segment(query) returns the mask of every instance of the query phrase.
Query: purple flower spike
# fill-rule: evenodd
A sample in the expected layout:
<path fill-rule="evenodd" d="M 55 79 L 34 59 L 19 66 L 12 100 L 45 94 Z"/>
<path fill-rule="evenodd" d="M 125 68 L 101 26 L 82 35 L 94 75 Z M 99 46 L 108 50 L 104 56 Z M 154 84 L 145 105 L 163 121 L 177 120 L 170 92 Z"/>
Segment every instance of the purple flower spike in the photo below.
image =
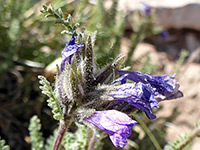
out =
<path fill-rule="evenodd" d="M 95 111 L 91 116 L 83 118 L 85 119 L 83 120 L 93 124 L 105 132 L 107 132 L 108 133 L 111 140 L 115 146 L 116 147 L 124 147 L 127 143 L 126 138 L 128 138 L 130 136 L 131 132 L 131 127 L 138 123 L 137 122 L 133 120 L 127 115 L 123 113 L 116 110 L 107 110 L 103 111 Z"/>
<path fill-rule="evenodd" d="M 66 61 L 70 63 L 71 63 L 71 59 L 74 53 L 76 53 L 78 49 L 84 46 L 85 45 L 76 45 L 75 42 L 75 36 L 74 38 L 75 34 L 75 31 L 74 31 L 71 39 L 69 43 L 67 43 L 64 49 L 61 53 L 62 62 L 61 63 L 61 72 L 64 70 L 65 64 Z"/>
<path fill-rule="evenodd" d="M 134 106 L 144 111 L 149 119 L 154 119 L 157 117 L 153 114 L 152 109 L 153 107 L 157 107 L 158 109 L 158 103 L 154 98 L 157 94 L 158 93 L 154 91 L 156 90 L 150 86 L 150 85 L 139 82 L 134 84 L 128 83 L 117 86 L 116 85 L 116 90 L 111 92 L 109 95 L 113 97 L 116 100 L 125 101 Z"/>
<path fill-rule="evenodd" d="M 149 84 L 154 88 L 156 88 L 156 90 L 158 93 L 163 95 L 167 97 L 171 96 L 172 94 L 181 93 L 178 89 L 179 86 L 174 78 L 175 76 L 176 75 L 168 76 L 170 75 L 153 76 L 152 74 L 148 73 L 144 73 L 137 71 L 126 71 L 120 70 L 118 71 L 119 75 L 124 76 L 126 73 L 126 76 L 122 79 L 125 80 L 124 78 L 131 80 L 137 83 L 140 82 L 144 83 L 145 84 Z M 172 99 L 173 97 L 169 98 Z M 183 96 L 178 96 L 181 97 Z"/>
<path fill-rule="evenodd" d="M 142 6 L 138 9 L 142 12 L 143 12 L 148 15 L 149 14 L 150 14 L 152 7 L 143 2 L 142 1 Z"/>

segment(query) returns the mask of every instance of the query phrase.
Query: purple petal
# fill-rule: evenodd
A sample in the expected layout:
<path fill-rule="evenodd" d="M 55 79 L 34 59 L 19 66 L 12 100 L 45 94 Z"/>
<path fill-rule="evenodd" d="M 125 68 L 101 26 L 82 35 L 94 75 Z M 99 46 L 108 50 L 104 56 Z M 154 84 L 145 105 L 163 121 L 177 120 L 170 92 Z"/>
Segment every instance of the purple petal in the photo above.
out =
<path fill-rule="evenodd" d="M 114 80 L 111 84 L 115 84 L 116 83 L 121 82 L 121 84 L 127 83 L 126 82 L 126 78 L 128 77 L 125 77 L 129 75 L 127 74 L 125 74 L 120 77 Z"/>
<path fill-rule="evenodd" d="M 103 111 L 97 111 L 90 116 L 89 117 L 85 117 L 84 120 L 93 124 L 98 127 L 105 132 L 107 132 L 109 135 L 111 140 L 116 147 L 124 147 L 127 143 L 126 138 L 128 138 L 130 136 L 131 132 L 131 127 L 138 123 L 137 122 L 133 120 L 127 115 L 123 113 L 116 110 L 107 110 Z"/>
<path fill-rule="evenodd" d="M 165 82 L 173 87 L 173 91 L 172 92 L 168 91 L 165 92 L 165 98 L 163 99 L 158 100 L 160 101 L 174 99 L 178 98 L 183 97 L 183 93 L 182 92 L 177 89 L 179 89 L 179 85 L 175 79 L 173 78 L 175 78 L 175 74 L 174 74 L 170 76 L 168 76 L 165 80 Z"/>
<path fill-rule="evenodd" d="M 125 74 L 129 74 L 127 75 L 126 75 L 126 79 L 132 80 L 133 81 L 137 83 L 137 82 L 141 82 L 145 84 L 149 84 L 153 87 L 156 88 L 157 92 L 165 96 L 170 95 L 170 93 L 176 94 L 174 93 L 178 92 L 177 89 L 178 91 L 177 87 L 179 87 L 179 86 L 174 78 L 175 76 L 176 75 L 168 76 L 170 75 L 153 76 L 152 74 L 148 73 L 144 73 L 137 71 L 127 71 L 119 70 L 118 72 L 122 77 Z M 168 78 L 165 78 L 166 77 Z"/>
<path fill-rule="evenodd" d="M 66 61 L 70 63 L 71 63 L 71 59 L 74 53 L 76 53 L 78 49 L 84 46 L 85 45 L 76 45 L 75 42 L 75 36 L 74 38 L 75 34 L 75 31 L 74 31 L 71 39 L 69 43 L 67 43 L 64 49 L 61 53 L 62 62 L 61 63 L 61 73 L 64 69 Z"/>
<path fill-rule="evenodd" d="M 114 134 L 109 136 L 112 142 L 115 146 L 115 147 L 119 147 L 124 148 L 122 147 L 126 146 L 127 142 L 126 138 L 124 138 L 119 134 Z"/>
<path fill-rule="evenodd" d="M 139 83 L 133 84 L 128 83 L 117 86 L 116 86 L 115 90 L 110 93 L 109 95 L 112 96 L 115 100 L 119 100 L 128 102 L 129 104 L 134 106 L 144 111 L 149 119 L 154 119 L 157 117 L 153 114 L 152 109 L 154 107 L 158 107 L 158 103 L 154 98 L 157 94 L 157 92 L 149 85 L 148 84 L 146 85 L 140 82 Z"/>

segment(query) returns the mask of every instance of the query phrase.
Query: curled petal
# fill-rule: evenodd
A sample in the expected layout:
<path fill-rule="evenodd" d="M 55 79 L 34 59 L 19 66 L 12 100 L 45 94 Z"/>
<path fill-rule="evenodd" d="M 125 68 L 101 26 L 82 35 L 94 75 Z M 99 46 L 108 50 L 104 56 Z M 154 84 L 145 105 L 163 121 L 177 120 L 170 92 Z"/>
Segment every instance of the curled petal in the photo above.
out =
<path fill-rule="evenodd" d="M 119 70 L 118 73 L 122 76 L 126 75 L 124 78 L 131 80 L 137 83 L 137 82 L 141 82 L 145 84 L 149 84 L 154 88 L 156 88 L 156 90 L 158 93 L 167 97 L 172 96 L 173 94 L 182 93 L 178 90 L 179 86 L 175 79 L 175 74 L 174 74 L 170 76 L 169 75 L 153 76 L 152 74 L 148 73 L 144 73 L 137 71 L 127 71 Z M 181 94 L 178 95 L 181 96 Z"/>
<path fill-rule="evenodd" d="M 116 83 L 121 82 L 121 84 L 122 84 L 126 83 L 126 79 L 128 75 L 129 74 L 125 74 L 120 77 L 114 80 L 111 84 L 115 84 Z"/>
<path fill-rule="evenodd" d="M 177 89 L 179 89 L 179 85 L 174 78 L 175 78 L 175 74 L 174 74 L 170 76 L 169 76 L 165 79 L 166 83 L 172 86 L 173 87 L 173 91 L 172 92 L 168 91 L 165 92 L 165 98 L 161 99 L 163 98 L 157 98 L 158 101 L 169 100 L 178 98 L 183 97 L 183 93 L 182 92 Z"/>
<path fill-rule="evenodd" d="M 85 119 L 83 120 L 93 124 L 105 132 L 107 132 L 108 133 L 111 140 L 116 147 L 124 147 L 127 143 L 126 138 L 128 138 L 130 136 L 131 132 L 131 127 L 138 123 L 137 122 L 133 120 L 127 115 L 123 113 L 116 110 L 106 110 L 104 111 L 95 111 L 91 116 L 83 118 Z"/>
<path fill-rule="evenodd" d="M 157 117 L 153 114 L 152 109 L 153 107 L 157 107 L 158 109 L 158 103 L 154 98 L 157 94 L 157 93 L 150 85 L 146 85 L 140 82 L 138 83 L 132 84 L 128 83 L 117 86 L 116 87 L 109 95 L 113 97 L 116 100 L 125 101 L 134 106 L 144 111 L 149 119 L 154 119 Z"/>
<path fill-rule="evenodd" d="M 74 38 L 75 34 L 75 31 L 74 31 L 71 39 L 69 43 L 67 43 L 64 49 L 61 53 L 62 62 L 61 63 L 61 72 L 64 70 L 65 64 L 66 61 L 70 63 L 71 63 L 71 59 L 74 53 L 76 53 L 78 49 L 84 46 L 85 45 L 76 45 L 75 42 L 75 36 Z"/>

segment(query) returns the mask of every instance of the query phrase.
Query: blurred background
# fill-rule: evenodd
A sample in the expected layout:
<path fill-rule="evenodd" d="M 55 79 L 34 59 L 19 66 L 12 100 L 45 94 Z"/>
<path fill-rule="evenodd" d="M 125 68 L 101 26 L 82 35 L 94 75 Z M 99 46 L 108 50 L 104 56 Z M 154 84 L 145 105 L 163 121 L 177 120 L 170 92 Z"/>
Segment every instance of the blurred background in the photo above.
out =
<path fill-rule="evenodd" d="M 143 121 L 148 127 L 162 148 L 169 142 L 176 139 L 177 135 L 182 135 L 195 129 L 195 121 L 199 121 L 200 115 L 200 7 L 200 0 L 183 0 L 179 1 L 165 0 L 143 0 L 145 1 L 133 0 L 46 0 L 42 1 L 36 0 L 1 0 L 0 3 L 0 135 L 13 150 L 31 149 L 31 145 L 28 128 L 30 119 L 33 115 L 37 115 L 41 120 L 42 128 L 41 130 L 45 140 L 49 137 L 57 126 L 57 122 L 53 120 L 51 111 L 47 105 L 45 96 L 41 94 L 37 76 L 41 74 L 45 76 L 53 82 L 56 69 L 56 64 L 60 64 L 60 54 L 65 45 L 70 39 L 65 26 L 53 17 L 40 12 L 43 4 L 47 5 L 52 4 L 56 13 L 60 7 L 66 19 L 70 13 L 72 17 L 69 22 L 73 25 L 78 22 L 81 26 L 76 31 L 97 31 L 97 38 L 95 48 L 96 59 L 98 63 L 97 68 L 105 65 L 120 53 L 122 53 L 127 56 L 127 60 L 124 64 L 135 70 L 152 73 L 156 75 L 177 73 L 176 78 L 180 85 L 180 90 L 184 93 L 184 97 L 176 100 L 162 102 L 157 112 L 157 119 L 150 121 L 142 114 L 139 114 Z M 133 143 L 123 149 L 138 149 L 143 150 L 155 148 L 151 140 L 142 127 L 136 126 L 130 139 Z M 200 149 L 200 139 L 196 138 L 188 148 L 192 150 Z M 109 139 L 104 139 L 104 149 L 115 149 Z"/>

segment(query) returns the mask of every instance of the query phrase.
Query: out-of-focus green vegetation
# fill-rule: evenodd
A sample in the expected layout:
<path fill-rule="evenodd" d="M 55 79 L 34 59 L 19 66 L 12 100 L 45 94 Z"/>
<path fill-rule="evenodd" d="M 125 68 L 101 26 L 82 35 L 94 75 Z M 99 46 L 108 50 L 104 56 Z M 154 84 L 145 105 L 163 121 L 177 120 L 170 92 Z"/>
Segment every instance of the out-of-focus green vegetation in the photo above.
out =
<path fill-rule="evenodd" d="M 6 143 L 4 139 L 3 141 L 0 136 L 0 149 L 3 150 L 10 150 L 10 147 L 9 146 L 4 143 Z"/>
<path fill-rule="evenodd" d="M 63 27 L 54 24 L 43 18 L 40 12 L 43 2 L 39 1 L 23 0 L 6 0 L 1 2 L 0 9 L 0 65 L 0 116 L 0 134 L 8 143 L 11 147 L 17 150 L 25 149 L 29 149 L 30 147 L 28 128 L 29 120 L 32 115 L 35 114 L 45 119 L 42 121 L 47 121 L 47 124 L 54 122 L 51 118 L 51 114 L 44 104 L 44 97 L 40 96 L 38 86 L 37 75 L 43 73 L 45 67 L 60 55 L 60 52 L 66 43 L 63 35 L 59 34 Z M 67 2 L 63 2 L 56 0 L 58 1 L 54 1 L 55 6 L 59 7 L 63 7 L 67 5 Z M 47 130 L 45 136 L 49 135 L 48 131 L 56 127 L 53 126 L 48 127 L 43 126 L 43 131 Z"/>
<path fill-rule="evenodd" d="M 131 45 L 128 54 L 126 65 L 135 66 L 133 65 L 139 62 L 143 64 L 141 70 L 145 72 L 154 72 L 155 66 L 150 64 L 148 53 L 141 57 L 146 58 L 144 62 L 137 60 L 132 61 L 131 58 L 138 43 L 143 40 L 146 36 L 160 32 L 160 29 L 154 26 L 152 16 L 146 16 L 139 11 L 135 12 L 130 19 L 121 12 L 117 12 L 118 0 L 113 0 L 111 8 L 105 8 L 102 0 L 97 0 L 95 4 L 87 0 L 70 0 L 72 1 L 56 0 L 53 1 L 49 0 L 45 1 L 46 5 L 54 10 L 59 16 L 55 17 L 50 15 L 46 16 L 40 12 L 44 1 L 30 0 L 6 0 L 1 2 L 0 9 L 0 80 L 0 133 L 10 146 L 16 150 L 26 149 L 30 149 L 30 141 L 34 141 L 29 136 L 28 130 L 29 120 L 33 114 L 37 114 L 41 119 L 42 129 L 44 139 L 50 136 L 56 127 L 56 123 L 51 116 L 51 111 L 46 106 L 45 98 L 39 94 L 37 75 L 43 73 L 46 66 L 58 57 L 60 57 L 60 53 L 68 40 L 67 34 L 71 34 L 75 26 L 78 31 L 97 31 L 97 37 L 95 47 L 96 58 L 99 66 L 104 66 L 119 54 L 120 50 L 122 37 L 125 35 L 127 20 L 131 23 L 132 29 L 130 37 L 131 41 Z M 134 133 L 130 138 L 140 149 L 154 149 L 154 146 L 149 138 L 142 128 Z M 164 145 L 165 128 L 160 124 L 158 120 L 154 122 L 148 121 L 142 114 L 140 116 L 162 146 Z M 31 133 L 40 134 L 40 127 L 33 131 L 33 121 L 30 126 Z M 55 135 L 50 138 L 45 142 L 51 144 Z M 134 144 L 130 144 L 126 149 L 134 149 Z M 77 131 L 75 135 L 80 132 L 86 134 L 84 129 Z M 108 145 L 110 149 L 114 149 L 113 145 Z M 70 24 L 66 25 L 67 18 Z M 166 120 L 170 118 L 162 118 L 162 120 Z M 70 134 L 70 137 L 76 138 Z M 66 147 L 66 143 L 62 144 Z M 106 142 L 107 138 L 103 141 Z M 108 148 L 106 144 L 105 148 Z"/>
<path fill-rule="evenodd" d="M 0 70 L 1 74 L 5 72 L 10 69 L 12 69 L 19 65 L 23 67 L 24 70 L 26 67 L 33 68 L 44 68 L 44 66 L 48 64 L 59 54 L 54 50 L 62 47 L 63 43 L 61 36 L 55 32 L 59 32 L 58 26 L 53 26 L 47 22 L 43 21 L 39 10 L 42 4 L 41 2 L 33 2 L 29 0 L 21 0 L 17 1 L 11 0 L 1 1 L 0 12 L 1 12 L 0 23 L 0 46 L 1 44 L 0 50 L 1 64 Z"/>

